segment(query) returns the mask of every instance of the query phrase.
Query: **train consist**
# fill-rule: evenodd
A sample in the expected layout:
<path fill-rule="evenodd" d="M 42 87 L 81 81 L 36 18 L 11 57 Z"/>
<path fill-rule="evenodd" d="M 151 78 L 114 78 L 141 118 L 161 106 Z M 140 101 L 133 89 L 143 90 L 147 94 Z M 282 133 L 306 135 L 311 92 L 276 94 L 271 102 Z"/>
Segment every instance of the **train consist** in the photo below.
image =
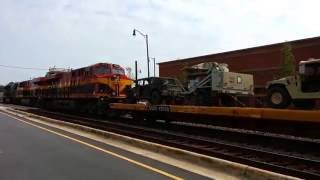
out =
<path fill-rule="evenodd" d="M 49 108 L 68 109 L 75 109 L 78 111 L 95 113 L 104 111 L 108 107 L 108 103 L 117 102 L 137 103 L 143 101 L 153 104 L 172 104 L 205 105 L 222 105 L 212 102 L 220 102 L 227 97 L 231 97 L 235 100 L 237 96 L 249 96 L 253 94 L 253 79 L 252 75 L 230 72 L 225 64 L 211 63 L 203 63 L 186 69 L 186 79 L 182 83 L 178 80 L 173 78 L 159 77 L 144 78 L 134 81 L 126 76 L 123 68 L 115 64 L 101 63 L 73 70 L 52 68 L 44 77 L 35 78 L 31 80 L 15 83 L 10 83 L 5 87 L 4 102 Z"/>
<path fill-rule="evenodd" d="M 17 83 L 12 82 L 5 86 L 4 97 L 3 101 L 6 103 L 11 103 L 34 106 L 49 108 L 68 109 L 77 109 L 78 111 L 85 112 L 99 113 L 105 109 L 106 104 L 113 102 L 123 102 L 126 98 L 126 92 L 131 86 L 133 80 L 127 77 L 123 68 L 119 65 L 107 63 L 100 63 L 74 70 L 51 68 L 44 77 L 40 77 Z"/>
<path fill-rule="evenodd" d="M 109 107 L 110 103 L 126 103 L 135 104 L 141 102 L 154 105 L 183 105 L 216 106 L 248 106 L 244 102 L 249 100 L 254 94 L 253 76 L 249 74 L 230 72 L 226 64 L 212 63 L 203 63 L 193 66 L 184 69 L 184 77 L 179 80 L 174 78 L 160 77 L 153 77 L 133 80 L 126 76 L 124 69 L 119 65 L 108 63 L 98 63 L 93 65 L 73 70 L 52 68 L 44 77 L 40 77 L 25 81 L 16 83 L 12 82 L 5 87 L 3 102 L 34 106 L 55 109 L 65 109 L 76 110 L 80 112 L 97 113 L 97 114 L 104 113 Z M 294 76 L 284 78 L 272 81 L 267 84 L 267 94 L 266 99 L 270 107 L 277 108 L 286 108 L 291 102 L 299 108 L 313 108 L 317 99 L 320 99 L 319 77 L 320 67 L 320 59 L 300 63 L 300 71 Z"/>

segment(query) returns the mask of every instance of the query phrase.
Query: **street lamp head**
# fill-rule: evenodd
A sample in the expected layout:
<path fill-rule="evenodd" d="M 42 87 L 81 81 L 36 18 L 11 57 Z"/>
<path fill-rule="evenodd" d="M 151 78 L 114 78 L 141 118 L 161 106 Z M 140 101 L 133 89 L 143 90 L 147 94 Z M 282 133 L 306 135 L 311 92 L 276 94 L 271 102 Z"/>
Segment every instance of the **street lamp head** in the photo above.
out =
<path fill-rule="evenodd" d="M 147 34 L 143 34 L 143 33 L 136 29 L 133 29 L 133 34 L 131 35 L 136 36 L 136 32 L 137 32 L 142 36 L 143 36 L 146 42 L 147 54 L 147 64 L 148 66 L 147 65 L 148 69 L 148 79 L 150 77 L 149 68 L 149 60 L 150 62 L 149 58 L 148 43 L 148 35 Z"/>

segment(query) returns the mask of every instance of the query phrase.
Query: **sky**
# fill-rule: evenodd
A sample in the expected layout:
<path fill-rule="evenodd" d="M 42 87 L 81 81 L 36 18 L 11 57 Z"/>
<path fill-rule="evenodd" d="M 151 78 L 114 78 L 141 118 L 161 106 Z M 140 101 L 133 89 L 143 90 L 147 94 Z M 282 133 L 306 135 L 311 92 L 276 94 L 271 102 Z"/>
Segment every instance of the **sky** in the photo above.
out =
<path fill-rule="evenodd" d="M 311 37 L 320 36 L 320 25 L 318 8 L 320 7 L 320 1 L 316 0 L 193 0 L 59 0 L 0 0 L 0 84 L 5 84 L 11 81 L 20 81 L 44 75 L 46 70 L 15 69 L 1 66 L 15 66 L 46 69 L 50 67 L 71 68 L 78 68 L 101 62 L 108 62 L 118 64 L 124 67 L 134 68 L 134 61 L 137 60 L 141 73 L 138 77 L 145 77 L 147 73 L 146 67 L 146 46 L 144 36 L 131 36 L 134 28 L 148 35 L 149 41 L 150 58 L 155 57 L 156 62 L 161 62 L 257 46 Z M 153 65 L 150 70 L 153 76 Z"/>

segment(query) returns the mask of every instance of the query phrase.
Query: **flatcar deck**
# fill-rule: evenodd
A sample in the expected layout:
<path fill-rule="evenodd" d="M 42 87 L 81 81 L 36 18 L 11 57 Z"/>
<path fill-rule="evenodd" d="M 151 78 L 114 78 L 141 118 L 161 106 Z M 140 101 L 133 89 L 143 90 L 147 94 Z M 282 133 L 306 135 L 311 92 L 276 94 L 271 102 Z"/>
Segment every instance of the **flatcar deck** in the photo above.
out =
<path fill-rule="evenodd" d="M 171 113 L 192 114 L 211 116 L 222 116 L 238 118 L 262 119 L 273 120 L 290 121 L 305 122 L 320 123 L 320 110 L 298 110 L 282 109 L 260 108 L 255 108 L 233 107 L 218 107 L 196 106 L 169 105 L 159 105 L 149 106 L 142 104 L 130 104 L 114 103 L 110 105 L 111 109 L 124 110 L 130 111 L 151 112 L 167 112 Z"/>

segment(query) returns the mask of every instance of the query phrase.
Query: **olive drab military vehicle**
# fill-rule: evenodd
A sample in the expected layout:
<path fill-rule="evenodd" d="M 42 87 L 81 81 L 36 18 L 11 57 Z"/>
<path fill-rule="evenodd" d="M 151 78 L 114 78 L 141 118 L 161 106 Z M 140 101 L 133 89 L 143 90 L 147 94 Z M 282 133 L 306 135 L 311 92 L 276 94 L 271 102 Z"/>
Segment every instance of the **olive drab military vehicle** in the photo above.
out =
<path fill-rule="evenodd" d="M 267 101 L 269 106 L 273 108 L 286 108 L 292 103 L 297 107 L 305 109 L 309 109 L 314 107 L 317 99 L 320 99 L 320 59 L 311 59 L 307 61 L 301 61 L 299 64 L 299 72 L 295 75 L 286 77 L 268 82 L 267 85 Z"/>
<path fill-rule="evenodd" d="M 213 105 L 211 104 L 226 105 L 233 101 L 237 101 L 237 96 L 250 96 L 254 94 L 254 88 L 253 75 L 240 73 L 230 72 L 227 64 L 218 63 L 215 62 L 203 63 L 183 69 L 186 71 L 187 78 L 187 91 L 183 93 L 190 98 L 191 104 L 202 105 Z"/>

